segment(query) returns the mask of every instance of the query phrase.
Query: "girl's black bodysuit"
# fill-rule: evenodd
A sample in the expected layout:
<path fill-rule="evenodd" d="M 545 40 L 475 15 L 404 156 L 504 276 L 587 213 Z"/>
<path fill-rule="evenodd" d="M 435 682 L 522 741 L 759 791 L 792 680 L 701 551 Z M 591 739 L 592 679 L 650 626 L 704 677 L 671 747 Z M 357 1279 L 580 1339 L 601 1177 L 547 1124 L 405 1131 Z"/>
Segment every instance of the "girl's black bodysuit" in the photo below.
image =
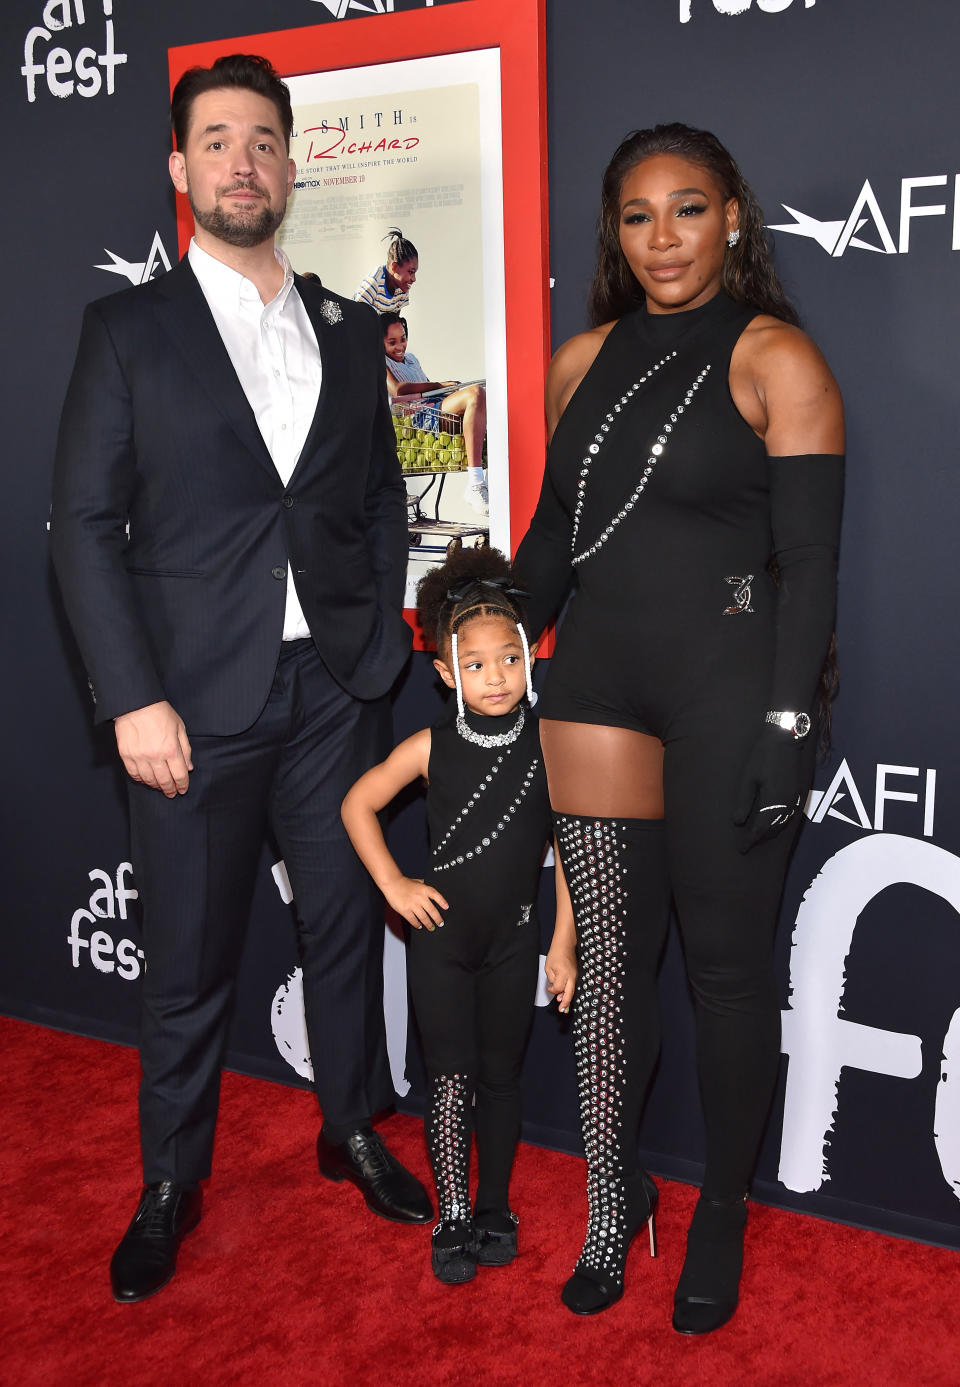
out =
<path fill-rule="evenodd" d="M 764 446 L 736 409 L 727 382 L 735 342 L 757 312 L 719 294 L 700 308 L 666 316 L 631 311 L 612 328 L 556 427 L 538 508 L 515 560 L 515 571 L 532 590 L 531 629 L 535 634 L 558 609 L 575 575 L 576 589 L 561 627 L 540 703 L 542 719 L 606 725 L 652 734 L 664 742 L 664 836 L 667 891 L 675 900 L 697 1013 L 697 1047 L 707 1132 L 708 1179 L 715 1196 L 743 1193 L 752 1168 L 779 1058 L 779 1002 L 772 964 L 772 944 L 786 864 L 799 822 L 745 854 L 732 817 L 741 775 L 765 722 L 775 655 L 778 590 L 767 569 L 772 551 L 768 462 Z M 655 970 L 667 925 L 665 908 L 638 920 L 639 900 L 634 891 L 627 926 L 630 1008 L 624 1008 L 631 1057 L 630 1092 L 639 1104 L 657 1053 Z M 576 906 L 581 872 L 559 832 L 564 863 Z M 627 879 L 654 878 L 658 866 L 647 864 Z M 815 735 L 801 751 L 812 771 Z M 578 912 L 582 983 L 584 934 Z"/>
<path fill-rule="evenodd" d="M 441 891 L 448 903 L 441 929 L 411 931 L 407 974 L 430 1082 L 427 1134 L 437 1186 L 441 1222 L 464 1217 L 471 1104 L 475 1095 L 479 1183 L 477 1209 L 506 1211 L 508 1178 L 519 1133 L 522 1063 L 533 1013 L 540 949 L 536 905 L 542 858 L 550 836 L 550 817 L 536 715 L 522 704 L 523 724 L 516 739 L 485 747 L 481 739 L 507 735 L 520 721 L 521 708 L 500 718 L 465 714 L 472 741 L 457 732 L 455 707 L 432 726 L 427 800 L 431 853 L 423 879 Z"/>

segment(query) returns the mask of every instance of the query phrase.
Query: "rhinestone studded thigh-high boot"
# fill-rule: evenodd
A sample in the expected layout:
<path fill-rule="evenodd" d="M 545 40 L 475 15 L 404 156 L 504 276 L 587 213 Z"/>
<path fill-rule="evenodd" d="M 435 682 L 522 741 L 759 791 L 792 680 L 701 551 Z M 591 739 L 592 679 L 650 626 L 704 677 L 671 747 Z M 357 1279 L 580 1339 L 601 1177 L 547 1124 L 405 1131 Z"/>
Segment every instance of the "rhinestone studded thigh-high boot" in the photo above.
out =
<path fill-rule="evenodd" d="M 435 1180 L 438 1204 L 438 1222 L 433 1231 L 431 1260 L 434 1276 L 447 1284 L 458 1284 L 472 1280 L 476 1273 L 477 1257 L 470 1211 L 469 1184 L 469 1163 L 472 1135 L 473 1082 L 466 1074 L 456 1073 L 451 1075 L 436 1075 L 431 1079 L 429 1108 L 425 1128 L 427 1144 Z"/>
<path fill-rule="evenodd" d="M 669 891 L 661 821 L 590 818 L 557 814 L 555 827 L 576 921 L 580 970 L 574 1016 L 574 1034 L 582 1130 L 587 1161 L 588 1229 L 581 1257 L 560 1298 L 575 1314 L 597 1313 L 622 1298 L 626 1256 L 633 1236 L 645 1221 L 649 1223 L 651 1256 L 656 1253 L 653 1219 L 657 1198 L 656 1186 L 637 1165 L 636 1144 L 640 1111 L 659 1046 L 656 972 L 669 918 Z"/>

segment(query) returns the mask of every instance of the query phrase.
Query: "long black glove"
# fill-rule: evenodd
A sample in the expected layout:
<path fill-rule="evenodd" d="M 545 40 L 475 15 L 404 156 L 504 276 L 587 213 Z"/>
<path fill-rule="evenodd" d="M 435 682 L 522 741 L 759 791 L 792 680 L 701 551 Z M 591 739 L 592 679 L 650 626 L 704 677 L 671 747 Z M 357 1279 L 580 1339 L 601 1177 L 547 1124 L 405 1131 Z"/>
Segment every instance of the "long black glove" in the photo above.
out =
<path fill-rule="evenodd" d="M 842 507 L 844 464 L 843 455 L 815 454 L 769 458 L 772 547 L 779 569 L 775 654 L 768 710 L 808 713 L 813 727 L 802 740 L 770 723 L 757 728 L 757 739 L 741 777 L 733 812 L 734 823 L 742 826 L 741 849 L 744 853 L 757 843 L 780 833 L 799 811 L 809 787 L 812 761 L 806 749 L 816 734 L 816 696 L 819 677 L 835 623 L 837 554 Z"/>
<path fill-rule="evenodd" d="M 548 461 L 537 507 L 527 532 L 516 552 L 513 562 L 514 573 L 532 595 L 526 604 L 532 639 L 541 633 L 549 620 L 557 614 L 572 586 L 574 574 L 571 559 L 571 519 L 555 490 Z"/>

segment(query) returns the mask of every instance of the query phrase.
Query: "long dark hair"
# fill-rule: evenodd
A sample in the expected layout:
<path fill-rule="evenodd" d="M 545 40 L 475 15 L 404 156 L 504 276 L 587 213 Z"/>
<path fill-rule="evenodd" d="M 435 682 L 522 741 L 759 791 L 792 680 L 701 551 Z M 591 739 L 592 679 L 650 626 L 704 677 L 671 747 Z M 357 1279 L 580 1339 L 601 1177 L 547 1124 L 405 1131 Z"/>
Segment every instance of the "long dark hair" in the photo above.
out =
<path fill-rule="evenodd" d="M 774 269 L 759 203 L 731 155 L 712 133 L 675 122 L 632 132 L 618 147 L 604 174 L 598 232 L 598 258 L 589 300 L 590 317 L 594 326 L 610 321 L 643 304 L 645 296 L 622 252 L 619 238 L 621 189 L 627 174 L 640 162 L 658 153 L 673 155 L 708 170 L 720 186 L 724 199 L 735 198 L 739 209 L 739 241 L 725 253 L 721 287 L 732 298 L 793 325 L 800 324 Z"/>

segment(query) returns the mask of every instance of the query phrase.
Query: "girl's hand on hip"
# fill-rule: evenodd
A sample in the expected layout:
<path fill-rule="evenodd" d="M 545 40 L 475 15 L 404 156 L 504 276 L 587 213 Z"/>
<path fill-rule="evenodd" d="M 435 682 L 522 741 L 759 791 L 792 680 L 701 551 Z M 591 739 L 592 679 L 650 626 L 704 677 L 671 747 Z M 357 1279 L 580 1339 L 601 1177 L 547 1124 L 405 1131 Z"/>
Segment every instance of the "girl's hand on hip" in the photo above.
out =
<path fill-rule="evenodd" d="M 432 932 L 435 928 L 443 926 L 444 921 L 440 912 L 449 908 L 448 903 L 440 892 L 420 879 L 401 877 L 397 882 L 384 889 L 384 895 L 389 905 L 412 926 L 417 929 L 424 928 Z"/>

